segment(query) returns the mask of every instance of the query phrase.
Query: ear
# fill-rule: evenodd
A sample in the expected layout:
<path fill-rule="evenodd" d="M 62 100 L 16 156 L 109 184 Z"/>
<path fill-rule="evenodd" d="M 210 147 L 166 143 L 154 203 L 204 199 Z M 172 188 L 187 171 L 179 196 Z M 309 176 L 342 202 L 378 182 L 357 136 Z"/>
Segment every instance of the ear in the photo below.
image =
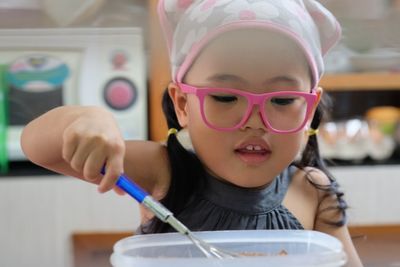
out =
<path fill-rule="evenodd" d="M 317 97 L 317 99 L 314 104 L 310 115 L 308 119 L 308 123 L 310 124 L 314 116 L 316 110 L 321 100 L 323 93 L 323 89 L 322 87 L 318 87 L 316 91 Z"/>
<path fill-rule="evenodd" d="M 181 91 L 181 90 L 178 85 L 174 83 L 170 83 L 168 86 L 168 92 L 171 99 L 174 105 L 175 112 L 179 123 L 182 128 L 186 127 L 187 125 L 188 118 L 187 109 L 187 95 Z"/>
<path fill-rule="evenodd" d="M 316 108 L 321 100 L 323 93 L 323 89 L 322 87 L 318 87 L 316 92 L 317 94 L 317 101 L 315 103 L 314 108 L 314 112 Z"/>

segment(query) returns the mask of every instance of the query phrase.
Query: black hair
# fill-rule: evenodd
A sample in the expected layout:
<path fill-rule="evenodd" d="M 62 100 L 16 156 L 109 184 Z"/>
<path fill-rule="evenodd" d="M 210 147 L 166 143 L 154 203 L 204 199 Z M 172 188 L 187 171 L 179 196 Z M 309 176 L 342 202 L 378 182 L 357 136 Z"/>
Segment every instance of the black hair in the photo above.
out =
<path fill-rule="evenodd" d="M 204 183 L 205 170 L 202 164 L 195 154 L 186 150 L 177 139 L 175 133 L 168 136 L 167 145 L 167 149 L 169 158 L 171 173 L 171 182 L 167 193 L 161 202 L 176 215 L 184 209 L 190 202 L 196 194 L 204 188 Z M 313 181 L 311 172 L 306 172 L 306 176 L 309 182 L 318 189 L 327 192 L 326 197 L 336 195 L 338 205 L 327 208 L 321 212 L 337 209 L 342 215 L 339 221 L 326 221 L 327 224 L 338 226 L 344 225 L 346 221 L 346 213 L 347 205 L 343 198 L 343 194 L 339 189 L 338 183 L 328 170 L 323 160 L 320 155 L 316 135 L 309 137 L 308 142 L 302 154 L 302 158 L 298 161 L 292 164 L 301 169 L 308 167 L 313 167 L 318 169 L 327 175 L 331 183 L 328 185 L 321 185 Z M 177 119 L 173 103 L 168 93 L 165 89 L 162 100 L 162 107 L 167 122 L 168 128 L 174 128 L 180 131 L 181 127 Z M 142 227 L 142 232 L 147 233 L 161 233 L 166 231 L 170 227 L 155 217 L 146 227 Z M 321 122 L 326 108 L 326 97 L 324 96 L 325 100 L 323 99 L 317 108 L 312 121 L 311 126 L 313 129 L 317 129 Z"/>
<path fill-rule="evenodd" d="M 169 134 L 167 141 L 167 149 L 171 172 L 171 180 L 167 194 L 165 196 L 160 202 L 176 215 L 188 205 L 193 197 L 197 192 L 201 191 L 204 185 L 203 182 L 205 171 L 202 164 L 195 154 L 186 150 L 177 139 L 176 134 Z M 179 123 L 175 112 L 173 103 L 166 88 L 164 92 L 162 100 L 162 107 L 167 123 L 169 129 L 174 128 L 178 130 L 182 128 Z M 161 233 L 166 232 L 169 226 L 158 219 L 154 217 L 149 224 L 141 229 L 143 233 Z"/>
<path fill-rule="evenodd" d="M 308 140 L 300 160 L 294 162 L 293 165 L 303 170 L 308 167 L 313 167 L 323 172 L 327 176 L 330 181 L 330 184 L 324 185 L 319 184 L 314 181 L 311 174 L 312 170 L 306 172 L 306 177 L 309 182 L 318 189 L 326 192 L 323 197 L 326 198 L 332 196 L 336 196 L 337 202 L 337 206 L 330 206 L 320 211 L 320 213 L 336 210 L 341 213 L 340 219 L 337 221 L 323 221 L 327 224 L 339 227 L 345 225 L 347 218 L 346 209 L 349 207 L 344 199 L 344 193 L 341 191 L 338 183 L 328 169 L 326 164 L 320 154 L 317 135 L 311 135 Z M 317 107 L 310 125 L 311 129 L 318 129 L 321 123 L 328 114 L 332 106 L 331 98 L 325 92 L 318 106 Z"/>

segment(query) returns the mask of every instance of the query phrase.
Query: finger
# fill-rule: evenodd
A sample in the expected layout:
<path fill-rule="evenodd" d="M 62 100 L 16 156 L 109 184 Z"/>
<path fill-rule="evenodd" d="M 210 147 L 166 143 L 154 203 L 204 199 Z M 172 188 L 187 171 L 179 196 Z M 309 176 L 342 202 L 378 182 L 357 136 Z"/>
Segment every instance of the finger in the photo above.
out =
<path fill-rule="evenodd" d="M 83 174 L 83 171 L 85 163 L 87 159 L 91 152 L 90 147 L 84 144 L 80 144 L 82 145 L 78 146 L 70 162 L 70 166 L 76 171 Z"/>
<path fill-rule="evenodd" d="M 118 186 L 114 186 L 113 189 L 116 194 L 122 196 L 126 194 L 126 192 L 119 187 Z"/>
<path fill-rule="evenodd" d="M 62 152 L 62 156 L 65 161 L 69 163 L 73 157 L 73 156 L 75 153 L 78 146 L 78 142 L 77 137 L 70 136 L 66 132 L 63 137 L 63 143 Z"/>
<path fill-rule="evenodd" d="M 98 188 L 99 192 L 102 193 L 106 192 L 112 189 L 115 185 L 115 184 L 119 177 L 123 172 L 123 156 L 115 156 L 115 157 L 108 159 L 107 158 L 106 168 L 106 172 L 102 179 Z"/>
<path fill-rule="evenodd" d="M 101 175 L 101 170 L 106 160 L 106 156 L 105 155 L 101 149 L 96 149 L 90 153 L 87 158 L 84 165 L 83 170 L 83 174 L 84 178 L 90 182 L 93 182 L 98 184 L 103 177 L 102 173 Z"/>

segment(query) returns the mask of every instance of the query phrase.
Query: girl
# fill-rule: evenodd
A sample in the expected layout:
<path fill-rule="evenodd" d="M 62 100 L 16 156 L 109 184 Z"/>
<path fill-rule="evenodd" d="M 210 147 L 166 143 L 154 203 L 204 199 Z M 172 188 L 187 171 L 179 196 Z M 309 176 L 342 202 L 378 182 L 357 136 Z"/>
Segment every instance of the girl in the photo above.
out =
<path fill-rule="evenodd" d="M 340 38 L 340 27 L 332 14 L 314 0 L 160 0 L 159 13 L 169 49 L 172 69 L 172 80 L 163 96 L 163 106 L 170 129 L 167 144 L 139 141 L 123 141 L 115 121 L 106 110 L 96 107 L 59 107 L 32 121 L 23 131 L 22 146 L 28 158 L 37 164 L 60 173 L 73 176 L 98 184 L 99 192 L 105 192 L 114 187 L 118 175 L 124 172 L 175 213 L 176 217 L 193 230 L 262 229 L 312 229 L 330 234 L 341 240 L 349 259 L 349 266 L 362 266 L 347 231 L 345 214 L 346 204 L 335 180 L 327 171 L 319 155 L 315 133 L 322 115 L 319 104 L 322 93 L 318 83 L 323 72 L 323 56 Z M 142 224 L 138 232 L 147 233 L 168 232 L 170 228 L 143 211 Z M 103 178 L 99 173 L 105 162 L 107 170 Z"/>

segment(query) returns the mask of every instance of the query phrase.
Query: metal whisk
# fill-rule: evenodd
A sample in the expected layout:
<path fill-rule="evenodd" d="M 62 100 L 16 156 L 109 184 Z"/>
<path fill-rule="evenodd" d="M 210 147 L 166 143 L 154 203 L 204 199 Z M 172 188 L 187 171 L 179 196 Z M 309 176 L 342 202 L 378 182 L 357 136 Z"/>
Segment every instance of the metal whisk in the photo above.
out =
<path fill-rule="evenodd" d="M 187 227 L 174 217 L 172 213 L 158 202 L 151 199 L 152 204 L 150 204 L 148 207 L 143 201 L 143 204 L 151 210 L 154 211 L 149 206 L 156 205 L 154 208 L 158 210 L 160 208 L 165 210 L 165 212 L 169 213 L 168 217 L 164 220 L 160 217 L 155 215 L 160 219 L 172 226 L 176 230 L 180 233 L 186 235 L 192 242 L 195 246 L 201 250 L 206 257 L 211 258 L 230 258 L 239 257 L 239 255 L 235 253 L 218 248 L 214 246 L 195 236 Z"/>
<path fill-rule="evenodd" d="M 187 236 L 192 242 L 195 246 L 201 250 L 206 257 L 213 258 L 230 258 L 239 257 L 240 255 L 213 246 L 198 238 L 183 224 L 173 216 L 172 212 L 165 208 L 162 204 L 155 200 L 146 192 L 133 182 L 124 175 L 120 175 L 120 176 L 116 184 L 118 186 L 126 192 L 140 203 L 142 204 L 155 214 L 155 216 L 164 222 L 168 223 L 172 227 L 180 233 Z M 102 174 L 106 173 L 103 167 Z"/>

